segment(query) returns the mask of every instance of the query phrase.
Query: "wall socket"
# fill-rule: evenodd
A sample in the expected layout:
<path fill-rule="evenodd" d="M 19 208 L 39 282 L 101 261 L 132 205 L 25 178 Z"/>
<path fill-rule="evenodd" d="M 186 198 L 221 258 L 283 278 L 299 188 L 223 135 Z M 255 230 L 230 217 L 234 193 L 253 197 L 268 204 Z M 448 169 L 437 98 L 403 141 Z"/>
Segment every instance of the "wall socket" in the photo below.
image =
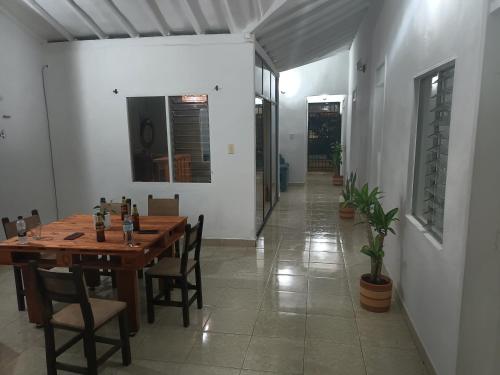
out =
<path fill-rule="evenodd" d="M 228 154 L 235 154 L 235 145 L 233 144 L 228 144 Z"/>

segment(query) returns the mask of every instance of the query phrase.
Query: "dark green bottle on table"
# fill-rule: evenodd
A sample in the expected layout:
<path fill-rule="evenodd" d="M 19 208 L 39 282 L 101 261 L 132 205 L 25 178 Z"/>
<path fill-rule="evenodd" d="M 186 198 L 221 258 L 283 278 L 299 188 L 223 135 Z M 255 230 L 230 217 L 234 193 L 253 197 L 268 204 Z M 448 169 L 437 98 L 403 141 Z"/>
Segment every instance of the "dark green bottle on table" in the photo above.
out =
<path fill-rule="evenodd" d="M 125 196 L 122 196 L 121 209 L 121 220 L 123 221 L 125 217 L 128 213 L 126 198 Z"/>
<path fill-rule="evenodd" d="M 100 212 L 96 214 L 96 222 L 95 226 L 96 232 L 96 236 L 97 242 L 105 242 L 105 228 L 102 215 Z"/>
<path fill-rule="evenodd" d="M 137 206 L 135 203 L 133 206 L 133 210 L 132 215 L 134 231 L 139 231 L 140 229 L 140 219 Z"/>

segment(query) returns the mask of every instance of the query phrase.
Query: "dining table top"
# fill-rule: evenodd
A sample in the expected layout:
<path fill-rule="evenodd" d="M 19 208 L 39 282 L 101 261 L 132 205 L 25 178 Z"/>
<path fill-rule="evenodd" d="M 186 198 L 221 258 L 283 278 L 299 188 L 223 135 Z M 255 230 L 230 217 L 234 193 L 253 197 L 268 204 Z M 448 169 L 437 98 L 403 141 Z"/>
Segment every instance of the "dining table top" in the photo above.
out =
<path fill-rule="evenodd" d="M 92 215 L 76 214 L 50 223 L 42 225 L 42 234 L 40 240 L 29 236 L 27 244 L 21 244 L 17 236 L 0 242 L 0 252 L 9 251 L 25 252 L 38 251 L 65 251 L 83 253 L 115 254 L 130 255 L 143 252 L 174 230 L 179 231 L 179 226 L 183 229 L 187 222 L 187 217 L 179 216 L 140 216 L 140 230 L 158 231 L 154 233 L 147 233 L 133 232 L 134 244 L 129 246 L 124 240 L 121 215 L 111 215 L 111 227 L 105 231 L 105 242 L 97 242 Z M 76 231 L 84 234 L 73 240 L 63 239 Z"/>

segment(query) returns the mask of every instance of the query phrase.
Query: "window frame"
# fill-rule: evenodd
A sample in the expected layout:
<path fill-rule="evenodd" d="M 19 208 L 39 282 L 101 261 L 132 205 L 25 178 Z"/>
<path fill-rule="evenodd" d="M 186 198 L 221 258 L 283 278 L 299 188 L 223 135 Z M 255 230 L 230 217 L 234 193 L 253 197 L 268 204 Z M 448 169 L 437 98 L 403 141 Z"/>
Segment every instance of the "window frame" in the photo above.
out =
<path fill-rule="evenodd" d="M 449 161 L 449 149 L 451 142 L 451 130 L 453 122 L 454 104 L 454 97 L 455 93 L 454 88 L 455 82 L 456 58 L 452 58 L 439 64 L 428 70 L 414 77 L 414 91 L 415 95 L 413 116 L 414 120 L 414 124 L 411 135 L 413 139 L 411 152 L 414 157 L 410 158 L 409 179 L 409 186 L 408 193 L 411 198 L 411 202 L 407 216 L 410 220 L 420 231 L 424 232 L 426 237 L 434 244 L 437 249 L 442 249 L 442 245 L 444 240 L 446 209 L 445 207 L 446 203 Z M 422 84 L 425 79 L 431 78 L 438 73 L 446 71 L 453 68 L 453 84 L 450 96 L 451 103 L 448 116 L 448 131 L 447 146 L 448 152 L 445 169 L 445 177 L 443 203 L 441 219 L 442 225 L 441 231 L 438 231 L 423 218 L 421 213 L 416 211 L 422 209 L 417 207 L 419 203 L 416 198 L 419 190 L 419 183 L 425 185 L 425 179 L 417 180 L 422 177 L 417 175 L 420 171 L 421 153 L 423 152 L 427 153 L 420 137 L 422 132 L 421 128 L 430 124 L 420 121 L 421 116 Z M 430 96 L 427 100 L 432 99 Z"/>

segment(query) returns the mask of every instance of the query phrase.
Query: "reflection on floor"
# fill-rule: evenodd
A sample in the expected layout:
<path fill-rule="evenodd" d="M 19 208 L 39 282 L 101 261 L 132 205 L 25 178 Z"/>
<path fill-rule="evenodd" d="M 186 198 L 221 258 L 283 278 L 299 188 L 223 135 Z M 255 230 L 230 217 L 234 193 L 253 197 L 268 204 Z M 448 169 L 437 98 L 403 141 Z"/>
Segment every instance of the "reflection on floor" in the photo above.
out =
<path fill-rule="evenodd" d="M 141 331 L 132 339 L 133 364 L 127 368 L 121 367 L 118 355 L 102 370 L 101 374 L 138 374 L 142 375 L 165 374 L 270 375 L 274 374 L 359 375 L 401 375 L 426 374 L 399 305 L 395 301 L 391 313 L 374 314 L 361 310 L 358 301 L 358 278 L 368 270 L 368 259 L 358 251 L 365 239 L 362 227 L 339 221 L 337 212 L 339 189 L 332 186 L 328 175 L 310 175 L 305 186 L 291 187 L 287 193 L 283 193 L 255 248 L 219 247 L 204 247 L 202 267 L 206 308 L 198 312 L 194 306 L 191 312 L 192 324 L 188 329 L 182 328 L 180 309 L 157 307 L 157 319 L 154 325 L 147 325 L 143 303 Z M 2 375 L 45 374 L 43 332 L 28 323 L 26 314 L 17 312 L 11 269 L 3 266 L 0 270 L 0 366 Z M 83 361 L 82 349 L 78 347 L 64 357 L 75 364 Z M 106 282 L 99 294 L 106 295 L 109 286 Z M 111 333 L 117 332 L 114 326 L 106 329 Z"/>

